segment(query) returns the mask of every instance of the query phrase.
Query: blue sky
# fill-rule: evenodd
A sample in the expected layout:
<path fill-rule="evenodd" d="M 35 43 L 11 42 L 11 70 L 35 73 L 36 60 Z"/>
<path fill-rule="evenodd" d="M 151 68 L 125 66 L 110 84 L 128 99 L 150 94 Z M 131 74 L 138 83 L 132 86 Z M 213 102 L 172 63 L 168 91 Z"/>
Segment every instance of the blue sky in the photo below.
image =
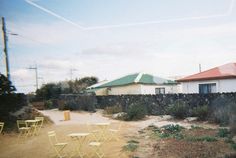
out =
<path fill-rule="evenodd" d="M 8 41 L 12 79 L 19 92 L 29 92 L 35 90 L 34 83 L 34 72 L 25 68 L 37 64 L 39 69 L 40 85 L 49 82 L 55 82 L 70 79 L 70 68 L 78 69 L 72 73 L 74 78 L 78 78 L 90 75 L 96 76 L 101 80 L 107 79 L 109 80 L 127 74 L 138 72 L 145 72 L 164 77 L 189 75 L 198 72 L 198 64 L 201 63 L 203 70 L 227 63 L 236 61 L 236 5 L 235 0 L 121 0 L 27 0 L 0 0 L 0 16 L 5 16 L 8 32 L 18 33 L 18 36 L 8 35 L 9 41 Z M 0 47 L 0 72 L 5 73 L 2 47 L 3 47 L 2 37 Z"/>

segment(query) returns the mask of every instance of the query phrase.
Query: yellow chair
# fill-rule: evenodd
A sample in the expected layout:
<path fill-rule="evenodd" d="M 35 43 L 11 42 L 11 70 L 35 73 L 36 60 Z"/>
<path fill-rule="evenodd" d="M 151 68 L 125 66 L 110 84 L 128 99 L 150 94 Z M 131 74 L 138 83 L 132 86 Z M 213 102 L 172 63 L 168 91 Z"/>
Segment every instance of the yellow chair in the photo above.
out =
<path fill-rule="evenodd" d="M 35 117 L 35 120 L 39 120 L 38 124 L 37 125 L 37 135 L 39 133 L 43 125 L 44 119 L 44 117 Z"/>
<path fill-rule="evenodd" d="M 104 157 L 104 153 L 102 152 L 101 147 L 102 144 L 99 142 L 91 142 L 90 141 L 89 146 L 92 148 L 93 152 L 91 156 L 92 158 L 95 154 L 98 158 L 103 158 Z"/>
<path fill-rule="evenodd" d="M 19 134 L 18 138 L 23 137 L 27 137 L 30 133 L 30 126 L 29 128 L 24 120 L 17 120 L 17 125 L 19 133 Z"/>
<path fill-rule="evenodd" d="M 118 141 L 119 139 L 119 134 L 122 126 L 122 122 L 120 122 L 117 129 L 109 129 L 110 135 L 110 140 L 114 139 L 113 138 Z"/>
<path fill-rule="evenodd" d="M 4 122 L 0 122 L 0 134 L 1 134 L 4 126 Z"/>
<path fill-rule="evenodd" d="M 49 131 L 48 134 L 49 140 L 51 145 L 54 149 L 56 153 L 59 158 L 65 157 L 67 154 L 61 155 L 64 153 L 62 153 L 65 148 L 68 144 L 69 143 L 62 142 L 64 143 L 59 143 L 57 139 L 55 131 Z"/>
<path fill-rule="evenodd" d="M 91 125 L 91 124 L 87 122 L 86 125 L 87 125 L 87 129 L 90 134 L 91 137 L 93 137 L 88 140 L 93 141 L 98 141 L 98 140 L 100 136 L 99 137 L 100 131 L 99 130 L 95 128 L 95 125 Z"/>

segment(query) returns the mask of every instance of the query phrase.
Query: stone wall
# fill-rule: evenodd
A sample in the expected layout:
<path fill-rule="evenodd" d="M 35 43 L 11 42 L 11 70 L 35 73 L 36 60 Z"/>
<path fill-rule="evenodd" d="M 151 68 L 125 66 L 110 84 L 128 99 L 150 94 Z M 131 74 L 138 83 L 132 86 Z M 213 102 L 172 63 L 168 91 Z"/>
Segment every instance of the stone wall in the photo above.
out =
<path fill-rule="evenodd" d="M 101 96 L 97 96 L 97 108 L 104 108 L 108 106 L 120 105 L 122 107 L 123 111 L 126 111 L 128 107 L 129 106 L 136 103 L 139 104 L 144 104 L 147 106 L 148 112 L 149 114 L 154 115 L 166 114 L 167 108 L 170 105 L 181 100 L 182 101 L 188 105 L 190 109 L 194 108 L 195 107 L 206 105 L 210 107 L 210 108 L 214 108 L 220 106 L 224 106 L 224 104 L 228 104 L 232 102 L 236 105 L 236 93 L 217 93 L 213 94 L 171 94 L 149 95 L 123 95 Z"/>

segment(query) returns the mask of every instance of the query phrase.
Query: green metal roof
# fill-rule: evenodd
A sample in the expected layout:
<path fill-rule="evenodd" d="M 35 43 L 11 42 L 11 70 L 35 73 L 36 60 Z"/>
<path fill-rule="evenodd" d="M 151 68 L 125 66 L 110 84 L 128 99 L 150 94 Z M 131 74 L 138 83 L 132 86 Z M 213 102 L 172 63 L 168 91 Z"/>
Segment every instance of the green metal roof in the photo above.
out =
<path fill-rule="evenodd" d="M 175 84 L 176 82 L 169 80 L 154 76 L 149 74 L 140 73 L 136 73 L 134 74 L 128 75 L 112 81 L 101 85 L 96 88 L 100 88 L 107 87 L 121 86 L 131 84 L 137 83 L 144 84 Z"/>

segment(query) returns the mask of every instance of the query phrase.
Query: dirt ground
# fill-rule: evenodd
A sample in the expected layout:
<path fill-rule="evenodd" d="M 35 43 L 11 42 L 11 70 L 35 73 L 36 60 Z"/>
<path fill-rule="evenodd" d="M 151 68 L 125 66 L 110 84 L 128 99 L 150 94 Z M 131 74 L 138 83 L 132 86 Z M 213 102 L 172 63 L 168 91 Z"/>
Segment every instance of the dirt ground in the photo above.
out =
<path fill-rule="evenodd" d="M 143 158 L 153 158 L 157 157 L 163 158 L 170 157 L 177 158 L 188 157 L 189 152 L 193 152 L 192 156 L 202 158 L 207 155 L 200 155 L 197 153 L 202 153 L 202 150 L 216 151 L 231 152 L 231 151 L 222 141 L 202 143 L 203 142 L 194 143 L 190 144 L 183 141 L 177 141 L 173 139 L 159 140 L 152 139 L 151 137 L 146 134 L 140 134 L 139 131 L 150 125 L 162 126 L 169 124 L 178 124 L 186 128 L 190 128 L 193 123 L 169 120 L 165 117 L 151 116 L 144 120 L 132 122 L 122 122 L 123 124 L 120 135 L 119 141 L 113 140 L 104 143 L 102 146 L 106 158 L 126 158 L 136 156 Z M 71 112 L 71 121 L 63 121 L 63 112 L 55 110 L 40 111 L 51 118 L 54 124 L 50 125 L 44 125 L 38 136 L 31 137 L 26 140 L 17 140 L 17 133 L 5 133 L 4 135 L 0 135 L 0 158 L 52 158 L 57 157 L 49 143 L 47 132 L 53 130 L 57 133 L 58 138 L 60 142 L 68 142 L 69 144 L 65 150 L 66 152 L 71 153 L 75 150 L 70 138 L 67 135 L 71 133 L 82 132 L 88 132 L 86 123 L 111 122 L 111 128 L 116 128 L 121 121 L 114 120 L 108 117 L 103 117 L 101 110 L 95 113 L 79 112 Z M 122 147 L 127 144 L 127 141 L 133 139 L 138 139 L 140 143 L 138 149 L 132 153 L 123 151 Z M 217 126 L 209 124 L 195 122 L 194 124 L 201 125 L 205 127 L 218 128 Z M 90 153 L 90 150 L 85 144 L 83 149 L 85 153 Z"/>

